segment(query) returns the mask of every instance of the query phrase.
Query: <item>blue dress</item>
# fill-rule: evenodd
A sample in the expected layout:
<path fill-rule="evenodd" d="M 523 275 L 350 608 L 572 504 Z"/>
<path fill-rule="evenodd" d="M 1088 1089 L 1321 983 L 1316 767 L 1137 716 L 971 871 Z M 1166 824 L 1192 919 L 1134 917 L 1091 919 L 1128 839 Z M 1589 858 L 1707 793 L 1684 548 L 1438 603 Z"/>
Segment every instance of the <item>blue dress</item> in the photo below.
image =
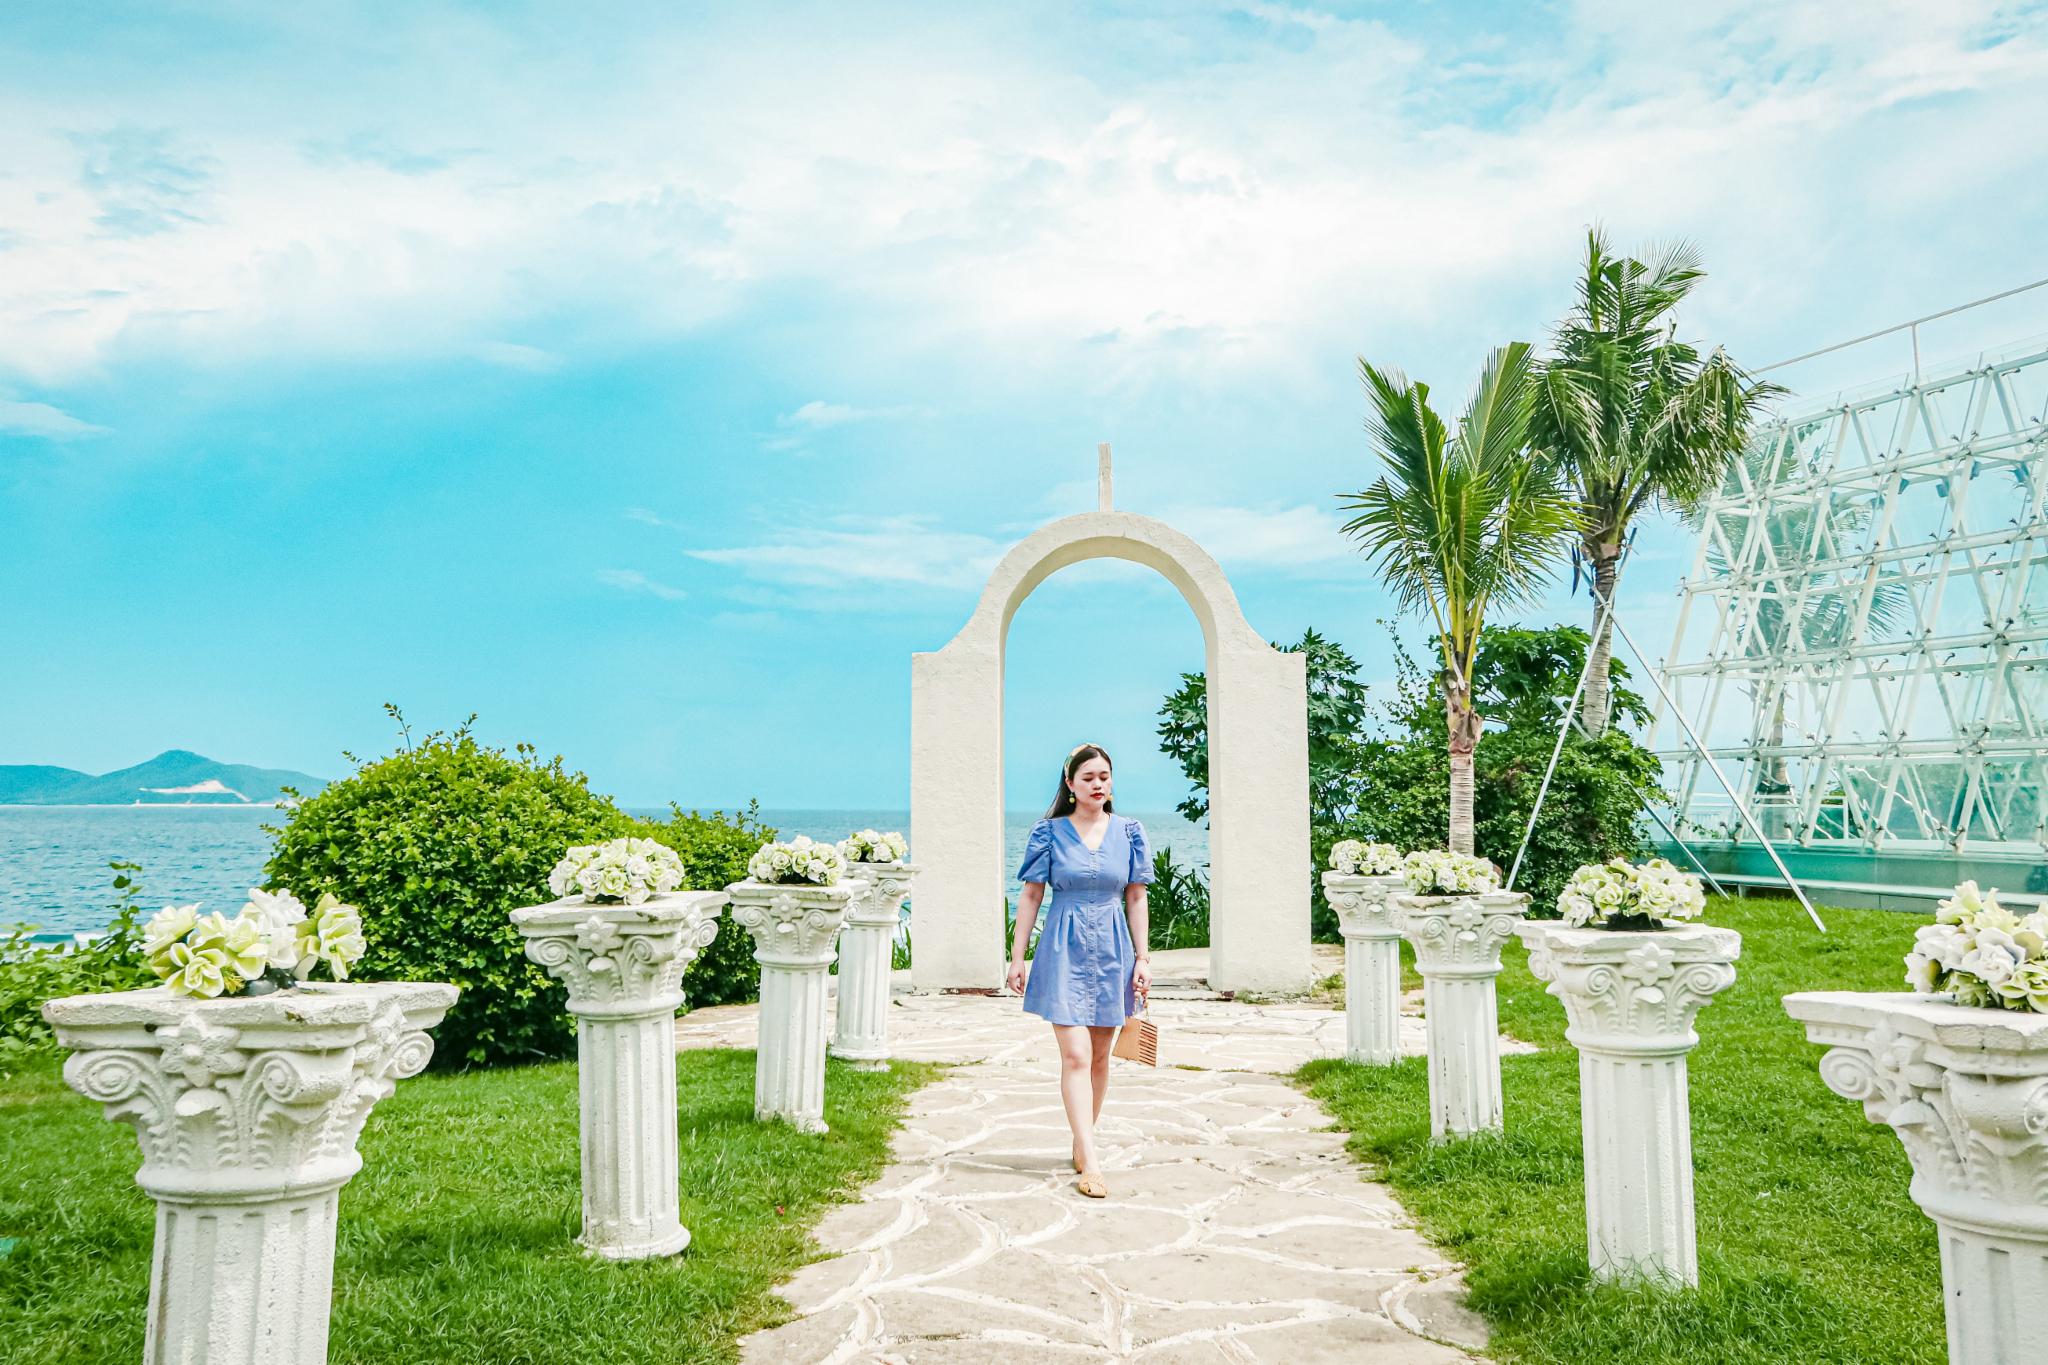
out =
<path fill-rule="evenodd" d="M 1136 1009 L 1132 979 L 1135 957 L 1124 905 L 1124 887 L 1153 881 L 1151 857 L 1141 822 L 1112 812 L 1098 848 L 1090 850 L 1066 817 L 1041 820 L 1031 830 L 1018 880 L 1048 884 L 1051 895 L 1028 970 L 1024 1009 L 1060 1025 L 1118 1026 Z"/>

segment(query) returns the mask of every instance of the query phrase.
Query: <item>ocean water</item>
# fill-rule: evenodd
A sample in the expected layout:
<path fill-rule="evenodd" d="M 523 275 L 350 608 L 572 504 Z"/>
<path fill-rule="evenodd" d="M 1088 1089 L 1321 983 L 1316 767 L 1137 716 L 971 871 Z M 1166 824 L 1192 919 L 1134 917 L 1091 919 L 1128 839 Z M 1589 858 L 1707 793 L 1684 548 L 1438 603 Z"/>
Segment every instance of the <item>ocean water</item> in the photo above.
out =
<path fill-rule="evenodd" d="M 237 911 L 260 876 L 274 838 L 263 826 L 281 823 L 284 812 L 265 807 L 195 805 L 95 807 L 0 806 L 0 927 L 26 922 L 52 934 L 95 929 L 105 924 L 114 898 L 109 861 L 140 863 L 145 907 L 198 902 L 207 910 Z M 859 828 L 909 831 L 909 814 L 902 810 L 791 810 L 761 812 L 764 820 L 790 838 L 798 834 L 834 841 Z M 1207 830 L 1172 813 L 1139 813 L 1155 846 L 1171 846 L 1176 862 L 1202 868 L 1208 859 Z M 1007 870 L 1016 870 L 1028 832 L 1041 811 L 1014 811 L 1006 814 Z M 1013 901 L 1018 891 L 1013 880 L 1007 890 Z"/>

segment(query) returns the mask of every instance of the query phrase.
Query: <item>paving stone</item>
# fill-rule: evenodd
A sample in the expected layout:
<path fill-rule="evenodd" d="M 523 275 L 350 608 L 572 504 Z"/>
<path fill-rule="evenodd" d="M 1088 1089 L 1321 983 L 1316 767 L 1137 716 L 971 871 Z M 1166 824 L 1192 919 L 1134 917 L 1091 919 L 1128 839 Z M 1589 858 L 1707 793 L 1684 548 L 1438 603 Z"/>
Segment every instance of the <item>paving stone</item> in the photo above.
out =
<path fill-rule="evenodd" d="M 1046 1311 L 1032 1311 L 1024 1306 L 981 1298 L 969 1299 L 920 1288 L 876 1292 L 871 1301 L 880 1312 L 882 1340 L 888 1344 L 922 1339 L 981 1338 L 991 1330 L 1032 1335 L 1048 1341 L 1103 1347 L 1098 1328 L 1069 1323 Z"/>
<path fill-rule="evenodd" d="M 1100 1270 L 1121 1290 L 1136 1297 L 1169 1304 L 1259 1304 L 1314 1299 L 1352 1307 L 1377 1309 L 1381 1295 L 1404 1277 L 1394 1276 L 1344 1275 L 1277 1263 L 1235 1251 L 1205 1245 L 1101 1263 Z"/>
<path fill-rule="evenodd" d="M 1463 1352 L 1407 1334 L 1385 1319 L 1345 1315 L 1317 1322 L 1266 1329 L 1253 1329 L 1234 1335 L 1233 1344 L 1259 1361 L 1279 1365 L 1354 1365 L 1363 1360 L 1376 1365 L 1459 1365 L 1470 1360 Z"/>
<path fill-rule="evenodd" d="M 829 1357 L 858 1321 L 858 1311 L 853 1305 L 847 1305 L 798 1318 L 782 1326 L 753 1334 L 742 1341 L 741 1365 L 785 1365 L 798 1361 L 816 1362 Z"/>
<path fill-rule="evenodd" d="M 814 1313 L 834 1297 L 859 1282 L 874 1263 L 874 1257 L 865 1253 L 853 1253 L 815 1262 L 802 1268 L 789 1280 L 778 1287 L 778 1292 L 800 1314 Z"/>
<path fill-rule="evenodd" d="M 1218 1232 L 1211 1243 L 1220 1248 L 1249 1250 L 1335 1270 L 1368 1270 L 1400 1274 L 1446 1265 L 1444 1256 L 1412 1229 L 1394 1228 L 1362 1229 L 1354 1225 L 1323 1224 L 1293 1227 L 1263 1235 L 1237 1235 Z"/>
<path fill-rule="evenodd" d="M 781 1290 L 807 1316 L 744 1342 L 745 1361 L 921 1362 L 1147 1361 L 1153 1365 L 1336 1360 L 1418 1365 L 1470 1360 L 1457 1346 L 1480 1349 L 1484 1325 L 1463 1306 L 1463 1287 L 1382 1186 L 1364 1179 L 1318 1104 L 1276 1074 L 1344 1048 L 1343 1016 L 1333 1010 L 1198 1000 L 1158 1000 L 1153 1013 L 1174 1042 L 1169 1055 L 1199 1068 L 1116 1066 L 1097 1141 L 1112 1198 L 1090 1201 L 1074 1191 L 1067 1130 L 1055 1087 L 1058 1057 L 1048 1032 L 1004 997 L 900 997 L 890 1018 L 897 1055 L 943 1059 L 955 1068 L 912 1101 L 891 1162 L 858 1203 L 829 1210 L 817 1231 L 828 1252 L 873 1246 L 808 1265 Z M 748 1008 L 693 1013 L 677 1028 L 681 1046 L 751 1045 L 756 1028 Z M 1424 1039 L 1419 1021 L 1403 1043 Z"/>
<path fill-rule="evenodd" d="M 1462 1274 L 1403 1285 L 1388 1295 L 1386 1305 L 1392 1319 L 1408 1331 L 1473 1350 L 1485 1350 L 1491 1335 L 1485 1320 L 1468 1306 Z"/>

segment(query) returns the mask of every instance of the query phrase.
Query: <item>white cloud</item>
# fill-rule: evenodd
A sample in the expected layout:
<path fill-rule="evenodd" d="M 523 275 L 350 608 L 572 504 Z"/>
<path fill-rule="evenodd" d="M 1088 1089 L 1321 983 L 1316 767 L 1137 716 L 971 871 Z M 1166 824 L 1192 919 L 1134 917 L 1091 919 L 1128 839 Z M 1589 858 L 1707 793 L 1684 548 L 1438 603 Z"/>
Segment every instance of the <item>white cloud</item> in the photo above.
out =
<path fill-rule="evenodd" d="M 782 528 L 760 544 L 725 548 L 697 548 L 686 551 L 692 558 L 733 568 L 760 580 L 796 587 L 830 589 L 893 587 L 979 588 L 1008 546 L 982 534 L 934 529 L 924 518 L 847 517 L 813 528 Z"/>
<path fill-rule="evenodd" d="M 1566 284 L 1561 264 L 1585 222 L 1608 215 L 1623 241 L 1676 230 L 1707 237 L 1717 271 L 1745 270 L 1721 306 L 1728 317 L 1809 312 L 1861 272 L 1879 289 L 1906 289 L 1840 247 L 1882 211 L 1970 203 L 2039 178 L 2040 140 L 1985 132 L 2048 124 L 2048 56 L 2038 17 L 1988 4 L 1787 0 L 1688 10 L 1592 0 L 1565 14 L 1561 38 L 1534 45 L 1429 47 L 1383 23 L 1264 5 L 1255 12 L 1288 40 L 1186 40 L 1143 15 L 1094 26 L 1052 15 L 1021 31 L 996 18 L 822 23 L 804 40 L 780 23 L 719 22 L 712 33 L 637 32 L 599 64 L 581 47 L 613 41 L 586 29 L 539 56 L 511 29 L 423 12 L 390 41 L 433 60 L 397 64 L 341 106 L 306 97 L 272 125 L 246 117 L 267 83 L 317 90 L 293 60 L 222 89 L 113 84 L 58 97 L 0 93 L 11 175 L 0 179 L 12 277 L 41 283 L 0 298 L 0 363 L 46 379 L 91 370 L 117 352 L 176 348 L 190 356 L 482 354 L 531 320 L 575 312 L 629 336 L 674 336 L 791 292 L 868 312 L 862 348 L 884 355 L 977 348 L 1026 374 L 1061 356 L 1104 388 L 1198 368 L 1286 369 L 1338 342 L 1366 348 L 1430 328 L 1491 331 L 1510 325 L 1503 295 Z M 795 433 L 888 413 L 819 400 L 786 415 Z M 1972 214 L 1949 212 L 1938 228 L 1970 241 Z M 459 127 L 431 91 L 462 89 Z M 375 101 L 386 127 L 355 126 L 361 102 Z M 1786 241 L 1825 247 L 1828 271 Z M 320 34 L 317 15 L 275 18 Z"/>
<path fill-rule="evenodd" d="M 638 570 L 626 569 L 607 569 L 598 571 L 597 579 L 600 583 L 629 592 L 644 593 L 663 600 L 680 600 L 688 595 L 684 590 L 655 580 Z"/>
<path fill-rule="evenodd" d="M 1186 505 L 1164 509 L 1159 517 L 1199 542 L 1228 571 L 1281 571 L 1293 573 L 1358 572 L 1362 562 L 1353 543 L 1340 532 L 1344 517 L 1336 510 L 1302 504 L 1264 508 Z"/>
<path fill-rule="evenodd" d="M 0 399 L 0 434 L 23 436 L 58 441 L 65 441 L 107 434 L 107 428 L 83 421 L 51 405 L 41 402 Z"/>
<path fill-rule="evenodd" d="M 544 349 L 528 345 L 501 341 L 482 342 L 474 348 L 474 355 L 484 362 L 505 368 L 535 373 L 547 373 L 559 368 L 561 361 L 560 357 Z"/>
<path fill-rule="evenodd" d="M 851 423 L 895 419 L 924 415 L 925 410 L 910 405 L 874 408 L 864 408 L 812 399 L 792 412 L 778 417 L 778 425 L 813 430 L 822 430 Z"/>

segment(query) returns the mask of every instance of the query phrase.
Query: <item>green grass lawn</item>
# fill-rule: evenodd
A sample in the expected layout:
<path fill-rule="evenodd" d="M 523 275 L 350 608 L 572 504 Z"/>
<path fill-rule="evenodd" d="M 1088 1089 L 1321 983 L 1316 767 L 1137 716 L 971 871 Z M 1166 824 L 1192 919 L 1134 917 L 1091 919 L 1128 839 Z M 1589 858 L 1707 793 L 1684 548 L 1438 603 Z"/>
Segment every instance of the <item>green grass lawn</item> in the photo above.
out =
<path fill-rule="evenodd" d="M 366 1167 L 342 1192 L 330 1361 L 399 1365 L 403 1362 L 686 1362 L 734 1360 L 738 1336 L 788 1316 L 771 1286 L 815 1253 L 808 1232 L 828 1204 L 851 1194 L 881 1169 L 906 1096 L 937 1073 L 933 1067 L 898 1062 L 889 1073 L 864 1073 L 830 1062 L 825 1137 L 752 1120 L 753 1052 L 688 1051 L 678 1057 L 683 1220 L 695 1239 L 683 1257 L 615 1265 L 585 1257 L 570 1241 L 580 1230 L 577 1076 L 569 1063 L 414 1078 L 374 1110 L 361 1143 Z M 19 1239 L 0 1260 L 0 1362 L 42 1365 L 141 1359 L 154 1207 L 131 1181 L 140 1156 L 132 1133 L 62 1086 L 53 1061 L 0 1081 L 0 1239 Z"/>
<path fill-rule="evenodd" d="M 1938 1250 L 1932 1225 L 1907 1198 L 1910 1171 L 1897 1138 L 1822 1086 L 1816 1066 L 1821 1055 L 1778 1004 L 1784 993 L 1818 989 L 1904 990 L 1901 958 L 1923 917 L 1880 911 L 1825 910 L 1831 934 L 1819 936 L 1792 900 L 1715 900 L 1705 918 L 1745 936 L 1737 981 L 1699 1015 L 1700 1044 L 1690 1059 L 1701 1283 L 1696 1291 L 1672 1294 L 1589 1286 L 1576 1054 L 1565 1041 L 1564 1009 L 1528 972 L 1520 944 L 1509 944 L 1499 985 L 1501 1028 L 1544 1050 L 1503 1059 L 1506 1135 L 1450 1144 L 1430 1143 L 1425 1064 L 1419 1057 L 1388 1069 L 1312 1062 L 1299 1077 L 1351 1133 L 1351 1149 L 1383 1175 L 1433 1238 L 1468 1265 L 1473 1304 L 1494 1326 L 1494 1351 L 1503 1359 L 1534 1362 L 1719 1365 L 1938 1364 L 1945 1360 Z"/>

